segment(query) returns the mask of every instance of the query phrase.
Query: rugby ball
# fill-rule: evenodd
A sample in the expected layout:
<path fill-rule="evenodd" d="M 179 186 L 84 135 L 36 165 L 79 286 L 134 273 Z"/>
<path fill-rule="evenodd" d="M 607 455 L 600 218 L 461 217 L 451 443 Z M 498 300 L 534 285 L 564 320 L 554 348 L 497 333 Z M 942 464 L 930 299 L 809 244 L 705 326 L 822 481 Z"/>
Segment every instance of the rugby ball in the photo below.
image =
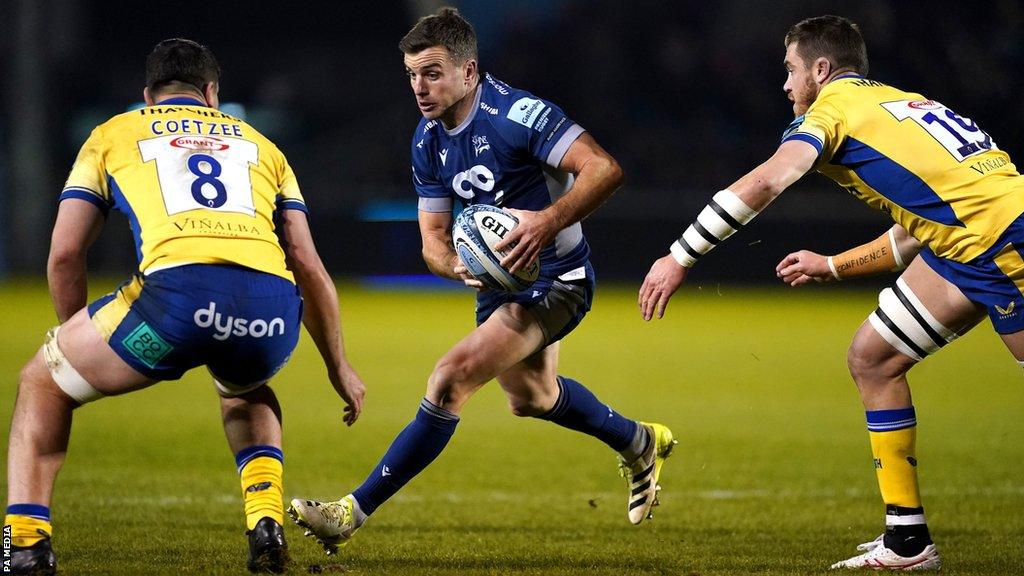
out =
<path fill-rule="evenodd" d="M 499 264 L 508 251 L 497 251 L 494 247 L 512 230 L 518 225 L 518 219 L 510 213 L 500 208 L 489 205 L 473 205 L 466 208 L 456 217 L 452 232 L 454 248 L 461 262 L 471 274 L 489 288 L 504 291 L 515 292 L 524 290 L 534 283 L 538 277 L 540 268 L 538 259 L 513 275 Z"/>

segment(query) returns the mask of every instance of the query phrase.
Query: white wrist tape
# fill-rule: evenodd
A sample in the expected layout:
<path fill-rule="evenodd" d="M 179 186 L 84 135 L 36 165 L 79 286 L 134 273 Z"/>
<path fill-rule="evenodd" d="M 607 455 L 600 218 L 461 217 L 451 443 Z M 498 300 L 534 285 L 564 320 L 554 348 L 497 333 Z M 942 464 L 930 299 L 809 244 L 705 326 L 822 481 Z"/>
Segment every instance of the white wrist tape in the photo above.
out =
<path fill-rule="evenodd" d="M 903 259 L 896 241 L 893 228 L 890 228 L 888 235 L 890 242 L 893 255 L 897 266 L 896 270 L 898 271 L 906 268 L 906 264 Z"/>
<path fill-rule="evenodd" d="M 730 190 L 726 189 L 718 192 L 700 213 L 694 223 L 690 225 L 670 249 L 673 256 L 679 264 L 688 268 L 693 266 L 697 260 L 754 218 L 759 213 L 752 209 Z"/>
<path fill-rule="evenodd" d="M 830 270 L 833 276 L 837 281 L 841 281 L 840 277 L 835 266 L 833 256 L 829 256 L 827 259 L 827 263 Z"/>

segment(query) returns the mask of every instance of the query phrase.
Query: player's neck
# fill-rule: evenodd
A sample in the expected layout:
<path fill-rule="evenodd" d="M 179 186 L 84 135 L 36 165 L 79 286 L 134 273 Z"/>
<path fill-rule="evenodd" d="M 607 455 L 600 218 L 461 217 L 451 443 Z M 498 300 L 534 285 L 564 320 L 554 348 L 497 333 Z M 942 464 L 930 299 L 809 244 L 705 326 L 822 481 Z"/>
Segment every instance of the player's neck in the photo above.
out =
<path fill-rule="evenodd" d="M 822 84 L 822 87 L 838 79 L 851 76 L 859 76 L 859 74 L 854 70 L 850 68 L 842 68 L 831 73 Z"/>
<path fill-rule="evenodd" d="M 160 105 L 162 102 L 178 98 L 187 98 L 201 102 L 204 106 L 208 105 L 204 97 L 194 92 L 174 92 L 170 93 L 161 93 L 159 96 L 155 97 L 153 105 Z"/>
<path fill-rule="evenodd" d="M 449 108 L 440 118 L 443 125 L 447 130 L 451 130 L 462 124 L 475 110 L 474 105 L 477 91 L 480 89 L 479 78 L 476 85 L 468 91 L 466 95 Z"/>

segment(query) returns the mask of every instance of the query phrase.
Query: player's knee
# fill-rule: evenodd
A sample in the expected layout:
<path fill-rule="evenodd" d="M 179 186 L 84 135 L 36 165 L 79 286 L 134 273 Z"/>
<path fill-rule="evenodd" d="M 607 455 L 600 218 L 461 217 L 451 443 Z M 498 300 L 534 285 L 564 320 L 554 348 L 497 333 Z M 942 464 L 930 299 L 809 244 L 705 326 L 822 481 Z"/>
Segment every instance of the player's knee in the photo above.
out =
<path fill-rule="evenodd" d="M 53 379 L 48 369 L 39 357 L 35 357 L 22 367 L 19 377 L 18 396 L 30 395 L 40 397 L 48 397 L 57 402 L 65 403 L 75 408 L 80 404 L 73 400 L 70 396 L 60 389 Z"/>
<path fill-rule="evenodd" d="M 450 405 L 461 406 L 472 394 L 476 387 L 470 381 L 471 368 L 467 362 L 446 358 L 442 358 L 435 367 L 428 381 L 428 393 L 440 401 L 440 406 L 445 407 Z"/>
<path fill-rule="evenodd" d="M 893 350 L 880 350 L 864 343 L 862 339 L 855 339 L 849 348 L 847 354 L 847 364 L 851 375 L 860 388 L 875 382 L 887 382 L 899 377 L 912 367 L 915 361 Z"/>

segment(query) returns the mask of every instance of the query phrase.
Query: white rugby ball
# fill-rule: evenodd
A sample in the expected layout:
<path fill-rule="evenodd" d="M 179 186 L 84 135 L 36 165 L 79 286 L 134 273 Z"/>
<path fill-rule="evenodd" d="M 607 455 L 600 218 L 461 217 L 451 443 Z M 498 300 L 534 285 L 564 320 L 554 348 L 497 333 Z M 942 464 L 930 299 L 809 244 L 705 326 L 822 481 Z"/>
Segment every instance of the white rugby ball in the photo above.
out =
<path fill-rule="evenodd" d="M 513 292 L 525 290 L 537 280 L 540 268 L 539 261 L 535 260 L 528 266 L 513 274 L 501 266 L 500 261 L 508 251 L 495 251 L 495 246 L 512 230 L 518 225 L 518 219 L 510 213 L 498 207 L 480 204 L 467 207 L 455 219 L 452 233 L 454 248 L 461 262 L 473 276 L 492 289 Z"/>

